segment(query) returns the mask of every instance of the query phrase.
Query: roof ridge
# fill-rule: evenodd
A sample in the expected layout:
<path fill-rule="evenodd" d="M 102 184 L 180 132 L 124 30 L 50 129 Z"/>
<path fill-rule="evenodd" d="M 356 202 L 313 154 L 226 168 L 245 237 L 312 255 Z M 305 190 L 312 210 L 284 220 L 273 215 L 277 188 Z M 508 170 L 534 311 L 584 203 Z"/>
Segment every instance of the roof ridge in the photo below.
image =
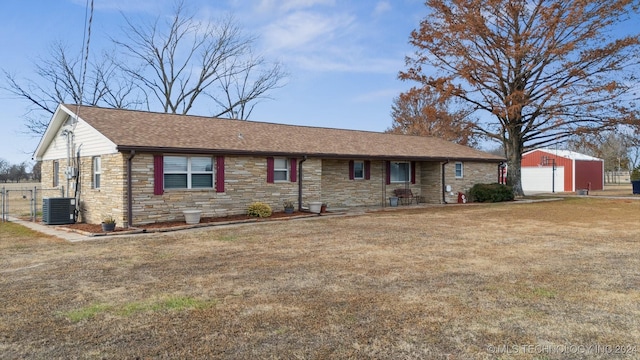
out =
<path fill-rule="evenodd" d="M 192 118 L 209 119 L 227 121 L 235 121 L 241 123 L 251 123 L 272 125 L 293 127 L 300 128 L 322 129 L 333 130 L 379 134 L 399 136 L 415 137 L 422 138 L 430 138 L 451 143 L 453 142 L 431 135 L 398 134 L 396 133 L 376 131 L 372 130 L 354 129 L 318 126 L 302 124 L 294 124 L 280 123 L 269 121 L 235 119 L 193 114 L 187 114 L 167 113 L 161 112 L 122 108 L 114 108 L 90 105 L 61 104 L 71 110 L 74 108 L 88 108 L 105 110 L 110 111 L 120 111 L 133 112 L 145 114 L 155 114 L 165 116 L 171 116 Z M 454 143 L 455 145 L 466 146 L 460 144 Z M 475 150 L 482 151 L 482 150 L 475 149 Z"/>

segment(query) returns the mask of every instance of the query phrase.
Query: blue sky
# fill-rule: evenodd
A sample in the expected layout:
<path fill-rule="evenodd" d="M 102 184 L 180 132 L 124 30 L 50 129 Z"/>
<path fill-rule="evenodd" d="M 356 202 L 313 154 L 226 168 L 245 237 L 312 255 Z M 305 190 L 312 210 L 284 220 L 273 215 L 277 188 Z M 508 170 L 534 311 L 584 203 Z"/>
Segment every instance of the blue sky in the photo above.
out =
<path fill-rule="evenodd" d="M 303 125 L 381 131 L 391 127 L 390 109 L 393 98 L 413 84 L 397 80 L 397 72 L 404 69 L 404 57 L 414 51 L 408 43 L 410 32 L 417 27 L 427 11 L 422 0 L 186 0 L 188 6 L 196 10 L 199 18 L 215 20 L 231 13 L 243 30 L 259 36 L 255 49 L 268 59 L 280 61 L 289 75 L 286 86 L 271 92 L 272 98 L 257 105 L 250 120 Z M 39 58 L 46 58 L 51 44 L 61 40 L 71 49 L 81 49 L 84 33 L 86 0 L 5 0 L 0 15 L 0 47 L 4 50 L 0 60 L 0 68 L 23 78 L 37 79 L 32 73 Z M 172 15 L 174 0 L 94 0 L 94 16 L 90 47 L 92 53 L 111 47 L 108 37 L 121 35 L 122 12 L 131 19 L 151 20 L 160 15 Z M 22 116 L 28 109 L 27 103 L 0 90 L 0 157 L 13 164 L 30 160 L 39 139 L 24 133 L 25 129 Z M 197 115 L 211 115 L 196 111 Z"/>

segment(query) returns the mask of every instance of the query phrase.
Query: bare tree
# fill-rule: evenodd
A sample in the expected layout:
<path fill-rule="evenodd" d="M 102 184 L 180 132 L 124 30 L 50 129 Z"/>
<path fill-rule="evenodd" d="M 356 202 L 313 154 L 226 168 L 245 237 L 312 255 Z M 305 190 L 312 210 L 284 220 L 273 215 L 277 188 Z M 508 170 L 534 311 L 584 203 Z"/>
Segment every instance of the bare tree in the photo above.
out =
<path fill-rule="evenodd" d="M 470 111 L 463 109 L 453 110 L 451 104 L 453 100 L 440 98 L 439 93 L 427 88 L 418 88 L 414 87 L 395 98 L 393 102 L 391 115 L 393 119 L 392 127 L 386 131 L 392 133 L 423 136 L 432 136 L 476 148 L 481 137 L 473 133 L 474 121 L 469 118 Z"/>
<path fill-rule="evenodd" d="M 5 182 L 5 183 L 9 180 L 10 176 L 10 171 L 11 167 L 9 163 L 4 159 L 0 158 L 0 181 Z"/>
<path fill-rule="evenodd" d="M 577 134 L 595 133 L 613 129 L 621 123 L 640 127 L 638 110 L 633 89 L 639 83 L 634 73 L 639 67 L 640 35 L 614 36 L 613 28 L 638 10 L 639 4 L 633 0 L 589 1 L 559 0 L 426 0 L 430 13 L 412 33 L 410 43 L 417 48 L 416 55 L 407 58 L 407 70 L 400 72 L 400 79 L 417 81 L 423 86 L 440 92 L 441 96 L 460 99 L 474 108 L 483 121 L 476 124 L 475 130 L 501 143 L 505 149 L 509 164 L 508 183 L 513 186 L 515 195 L 523 195 L 520 172 L 522 153 L 528 149 L 555 144 Z"/>
<path fill-rule="evenodd" d="M 11 165 L 10 169 L 9 170 L 9 180 L 14 181 L 18 183 L 22 180 L 23 180 L 27 179 L 28 175 L 27 171 L 26 170 L 27 166 L 26 162 L 21 162 L 23 163 Z"/>
<path fill-rule="evenodd" d="M 123 40 L 113 38 L 114 43 L 123 50 L 128 58 L 139 60 L 139 66 L 132 68 L 127 65 L 131 62 L 121 62 L 122 69 L 141 84 L 140 86 L 147 94 L 148 108 L 153 108 L 156 100 L 164 112 L 186 114 L 190 112 L 201 97 L 213 99 L 218 108 L 212 115 L 216 117 L 224 116 L 246 118 L 253 108 L 252 103 L 264 97 L 268 91 L 281 85 L 285 75 L 279 64 L 269 66 L 263 58 L 253 56 L 251 49 L 255 38 L 245 36 L 230 17 L 217 24 L 199 22 L 191 15 L 186 14 L 184 3 L 180 2 L 177 6 L 173 16 L 163 32 L 160 16 L 152 24 L 140 25 L 125 16 L 127 26 Z"/>
<path fill-rule="evenodd" d="M 612 175 L 620 171 L 624 171 L 631 170 L 631 156 L 634 146 L 640 145 L 640 140 L 623 131 L 603 131 L 603 132 L 592 134 L 587 134 L 570 139 L 567 143 L 568 149 L 583 153 L 600 158 L 604 160 L 604 168 L 607 182 L 612 182 L 617 178 Z"/>
<path fill-rule="evenodd" d="M 41 169 L 42 161 L 38 161 L 32 166 L 31 175 L 31 179 L 39 182 L 40 181 L 42 176 Z"/>
<path fill-rule="evenodd" d="M 245 119 L 249 118 L 256 104 L 262 99 L 269 99 L 268 92 L 272 89 L 280 87 L 284 77 L 284 72 L 279 64 L 277 63 L 270 67 L 265 67 L 265 60 L 261 58 L 255 58 L 249 55 L 249 60 L 237 68 L 245 69 L 237 74 L 228 73 L 230 74 L 219 79 L 219 89 L 222 95 L 217 97 L 207 91 L 206 95 L 223 109 L 224 113 L 217 114 L 222 117 L 225 113 L 230 117 L 241 119 Z"/>
<path fill-rule="evenodd" d="M 86 79 L 88 85 L 83 87 L 81 56 L 70 56 L 67 48 L 62 42 L 55 42 L 50 49 L 48 57 L 39 59 L 34 65 L 36 78 L 32 79 L 18 79 L 16 75 L 3 70 L 6 84 L 3 88 L 17 97 L 28 102 L 28 109 L 24 116 L 28 132 L 37 135 L 42 135 L 46 129 L 51 116 L 60 103 L 67 103 L 91 105 L 100 105 L 123 108 L 132 106 L 137 101 L 128 99 L 135 88 L 135 83 L 118 73 L 119 69 L 105 53 L 96 61 L 88 64 L 91 68 Z"/>
<path fill-rule="evenodd" d="M 19 182 L 22 180 L 27 179 L 28 175 L 27 170 L 26 172 L 27 163 L 23 162 L 19 164 L 11 164 L 4 159 L 0 159 L 0 181 L 5 182 L 12 181 Z"/>
<path fill-rule="evenodd" d="M 268 92 L 283 85 L 286 75 L 279 63 L 270 64 L 263 58 L 252 53 L 253 37 L 245 36 L 230 17 L 216 26 L 198 21 L 192 16 L 186 16 L 183 3 L 179 3 L 171 20 L 166 27 L 160 24 L 160 16 L 149 26 L 140 25 L 125 17 L 127 25 L 124 38 L 112 40 L 122 54 L 117 51 L 102 51 L 99 57 L 75 56 L 60 42 L 54 43 L 47 57 L 39 59 L 34 65 L 34 78 L 21 79 L 15 74 L 3 69 L 5 81 L 0 87 L 29 104 L 24 116 L 27 132 L 39 136 L 45 132 L 52 114 L 60 103 L 69 103 L 117 108 L 138 108 L 157 109 L 159 104 L 163 112 L 187 114 L 192 112 L 197 101 L 211 111 L 211 115 L 217 117 L 235 117 L 245 119 L 249 117 L 255 105 L 261 100 L 269 98 Z M 82 68 L 86 58 L 91 59 L 86 69 Z"/>

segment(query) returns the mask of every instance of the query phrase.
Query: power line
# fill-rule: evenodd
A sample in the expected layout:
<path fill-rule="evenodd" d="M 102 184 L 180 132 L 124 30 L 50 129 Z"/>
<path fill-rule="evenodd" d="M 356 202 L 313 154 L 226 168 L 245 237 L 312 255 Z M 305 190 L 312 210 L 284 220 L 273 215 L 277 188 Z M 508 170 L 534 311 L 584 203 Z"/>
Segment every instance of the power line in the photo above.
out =
<path fill-rule="evenodd" d="M 83 50 L 84 56 L 82 67 L 82 77 L 80 87 L 80 103 L 82 104 L 84 99 L 83 98 L 84 87 L 86 78 L 86 74 L 89 54 L 91 33 L 91 28 L 93 19 L 94 5 L 94 0 L 91 0 L 89 9 L 89 0 L 87 0 L 86 4 L 85 19 L 85 26 L 86 32 L 83 36 L 83 45 L 86 38 L 86 45 Z M 87 12 L 89 12 L 88 21 L 87 20 Z"/>

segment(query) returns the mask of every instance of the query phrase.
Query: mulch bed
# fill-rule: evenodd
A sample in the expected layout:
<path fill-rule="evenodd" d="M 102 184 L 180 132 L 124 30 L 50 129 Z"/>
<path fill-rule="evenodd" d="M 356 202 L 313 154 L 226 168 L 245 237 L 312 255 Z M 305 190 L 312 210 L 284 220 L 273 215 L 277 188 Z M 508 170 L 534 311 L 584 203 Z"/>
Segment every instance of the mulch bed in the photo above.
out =
<path fill-rule="evenodd" d="M 226 223 L 257 222 L 262 221 L 285 220 L 289 218 L 294 218 L 308 216 L 316 216 L 318 215 L 307 212 L 296 211 L 290 214 L 283 212 L 274 212 L 269 218 L 260 218 L 243 214 L 218 217 L 201 217 L 199 224 L 186 224 L 185 221 L 177 221 L 161 222 L 136 226 L 132 228 L 128 228 L 116 227 L 114 231 L 109 233 L 103 232 L 100 224 L 94 224 L 78 223 L 58 226 L 69 231 L 98 235 L 119 234 L 137 232 L 155 232 L 168 231 L 195 227 L 208 226 L 205 224 Z"/>

